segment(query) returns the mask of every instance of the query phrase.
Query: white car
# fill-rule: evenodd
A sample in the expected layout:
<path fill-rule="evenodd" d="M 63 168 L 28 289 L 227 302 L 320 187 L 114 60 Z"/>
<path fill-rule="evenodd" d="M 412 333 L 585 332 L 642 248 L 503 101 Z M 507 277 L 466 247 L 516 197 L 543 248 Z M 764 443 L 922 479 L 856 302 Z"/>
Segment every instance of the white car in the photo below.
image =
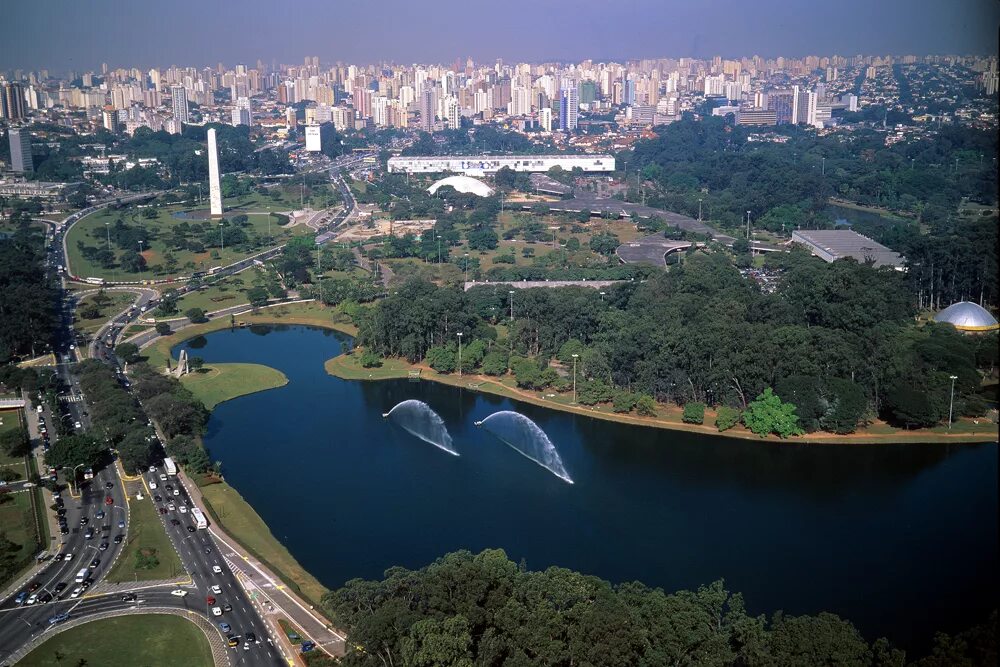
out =
<path fill-rule="evenodd" d="M 212 569 L 214 573 L 218 574 L 222 573 L 222 570 L 220 566 L 216 565 L 214 565 Z"/>
<path fill-rule="evenodd" d="M 217 607 L 212 607 L 212 614 L 217 617 L 222 615 L 222 611 L 220 607 L 216 606 Z"/>
<path fill-rule="evenodd" d="M 152 473 L 156 473 L 156 467 L 154 466 L 149 466 L 148 472 Z"/>
<path fill-rule="evenodd" d="M 34 593 L 27 599 L 26 604 L 29 605 L 33 605 L 37 602 L 38 598 L 38 593 Z"/>
<path fill-rule="evenodd" d="M 82 594 L 83 590 L 84 590 L 82 586 L 77 586 L 73 591 L 70 596 L 72 598 L 77 598 Z"/>
<path fill-rule="evenodd" d="M 173 511 L 175 510 L 175 506 L 174 503 L 168 503 L 167 507 L 168 511 Z"/>
<path fill-rule="evenodd" d="M 163 473 L 159 474 L 159 479 L 162 481 L 166 481 L 167 479 L 167 475 Z"/>
<path fill-rule="evenodd" d="M 80 421 L 75 421 L 74 426 L 77 429 L 82 429 L 82 425 Z"/>
<path fill-rule="evenodd" d="M 180 505 L 178 508 L 179 512 L 182 513 L 187 513 L 187 507 L 183 505 Z"/>
<path fill-rule="evenodd" d="M 181 590 L 182 589 L 178 589 L 171 591 L 171 595 L 173 595 L 179 597 L 183 597 L 187 595 L 187 591 Z"/>
<path fill-rule="evenodd" d="M 173 491 L 173 495 L 176 496 L 180 496 L 179 489 L 174 489 Z"/>
<path fill-rule="evenodd" d="M 215 595 L 220 595 L 222 591 L 221 586 L 217 585 L 213 585 L 211 588 L 211 592 Z"/>
<path fill-rule="evenodd" d="M 152 490 L 154 490 L 158 488 L 156 482 L 151 481 L 149 484 L 149 488 Z"/>
<path fill-rule="evenodd" d="M 68 561 L 72 560 L 73 556 L 73 552 L 67 552 L 63 557 L 63 561 Z"/>

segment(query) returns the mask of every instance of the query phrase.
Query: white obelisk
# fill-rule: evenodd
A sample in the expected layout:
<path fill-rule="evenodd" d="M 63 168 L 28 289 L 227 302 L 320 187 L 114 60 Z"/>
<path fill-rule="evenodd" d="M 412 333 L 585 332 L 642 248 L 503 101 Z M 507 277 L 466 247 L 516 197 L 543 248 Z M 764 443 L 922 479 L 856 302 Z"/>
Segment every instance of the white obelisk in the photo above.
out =
<path fill-rule="evenodd" d="M 221 217 L 223 212 L 218 155 L 216 136 L 216 130 L 213 128 L 207 131 L 209 160 L 209 167 L 210 213 L 212 217 Z"/>

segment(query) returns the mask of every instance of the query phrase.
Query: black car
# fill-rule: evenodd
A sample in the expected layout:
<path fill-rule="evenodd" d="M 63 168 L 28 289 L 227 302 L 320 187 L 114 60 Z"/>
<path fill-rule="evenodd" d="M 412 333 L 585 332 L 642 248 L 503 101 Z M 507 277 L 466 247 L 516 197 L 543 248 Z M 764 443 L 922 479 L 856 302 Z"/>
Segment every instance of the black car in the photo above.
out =
<path fill-rule="evenodd" d="M 160 502 L 162 501 L 162 497 L 161 496 L 157 494 L 158 495 L 154 495 L 154 499 L 156 502 Z"/>
<path fill-rule="evenodd" d="M 176 519 L 171 519 L 171 523 L 173 526 L 177 526 L 180 525 L 180 521 Z"/>
<path fill-rule="evenodd" d="M 68 528 L 65 524 L 60 527 L 60 533 L 64 535 L 68 534 L 69 530 Z"/>
<path fill-rule="evenodd" d="M 186 529 L 187 529 L 188 532 L 193 533 L 194 533 L 196 529 L 195 530 L 194 526 L 188 525 Z"/>
<path fill-rule="evenodd" d="M 60 506 L 57 510 L 57 515 L 61 516 L 65 516 L 65 515 L 67 511 L 64 507 Z"/>
<path fill-rule="evenodd" d="M 100 543 L 99 550 L 102 551 L 107 550 L 109 546 L 108 542 L 105 541 Z"/>
<path fill-rule="evenodd" d="M 47 603 L 52 600 L 52 596 L 49 592 L 45 592 L 38 596 L 38 603 Z"/>
<path fill-rule="evenodd" d="M 245 640 L 249 643 L 256 643 L 257 640 L 254 632 L 247 632 L 245 635 Z"/>
<path fill-rule="evenodd" d="M 65 589 L 67 585 L 65 582 L 59 582 L 54 586 L 54 590 L 57 594 L 58 593 Z"/>
<path fill-rule="evenodd" d="M 114 537 L 114 541 L 116 544 L 120 544 L 123 540 L 123 534 L 119 534 Z"/>
<path fill-rule="evenodd" d="M 87 525 L 89 522 L 89 518 L 87 517 L 82 517 L 80 520 L 80 524 L 83 525 Z"/>
<path fill-rule="evenodd" d="M 95 558 L 91 561 L 90 566 L 91 568 L 95 568 L 99 566 L 100 564 L 100 560 L 99 558 Z"/>
<path fill-rule="evenodd" d="M 106 489 L 110 489 L 114 488 L 114 483 L 110 482 L 106 482 L 105 487 Z"/>
<path fill-rule="evenodd" d="M 122 596 L 122 601 L 124 602 L 128 602 L 135 601 L 137 598 L 136 594 L 132 593 L 128 593 Z"/>
<path fill-rule="evenodd" d="M 223 612 L 227 613 L 232 611 L 232 606 L 229 604 L 227 604 L 222 607 Z"/>

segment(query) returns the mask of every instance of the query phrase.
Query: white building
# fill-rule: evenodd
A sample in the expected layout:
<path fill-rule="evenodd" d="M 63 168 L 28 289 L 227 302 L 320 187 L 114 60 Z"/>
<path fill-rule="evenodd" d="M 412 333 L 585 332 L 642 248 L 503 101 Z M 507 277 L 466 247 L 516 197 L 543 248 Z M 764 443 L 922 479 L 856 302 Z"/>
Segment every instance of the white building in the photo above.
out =
<path fill-rule="evenodd" d="M 393 157 L 388 160 L 389 173 L 461 173 L 471 176 L 481 176 L 487 173 L 493 173 L 505 167 L 522 172 L 544 172 L 556 166 L 568 171 L 578 168 L 585 172 L 607 172 L 615 170 L 615 159 L 609 155 L 514 155 L 508 156 L 481 155 L 475 156 L 415 157 Z"/>
<path fill-rule="evenodd" d="M 245 97 L 240 97 L 236 99 L 236 104 L 232 112 L 232 126 L 244 125 L 248 126 L 252 125 L 251 107 L 249 98 Z"/>
<path fill-rule="evenodd" d="M 547 132 L 552 132 L 552 110 L 548 107 L 544 107 L 539 110 L 538 115 L 539 123 L 543 130 Z"/>
<path fill-rule="evenodd" d="M 182 86 L 177 85 L 171 86 L 172 106 L 173 117 L 179 123 L 189 123 L 189 119 L 186 89 Z"/>
<path fill-rule="evenodd" d="M 311 152 L 317 152 L 321 151 L 321 142 L 320 125 L 307 125 L 305 128 L 305 143 L 306 151 Z"/>

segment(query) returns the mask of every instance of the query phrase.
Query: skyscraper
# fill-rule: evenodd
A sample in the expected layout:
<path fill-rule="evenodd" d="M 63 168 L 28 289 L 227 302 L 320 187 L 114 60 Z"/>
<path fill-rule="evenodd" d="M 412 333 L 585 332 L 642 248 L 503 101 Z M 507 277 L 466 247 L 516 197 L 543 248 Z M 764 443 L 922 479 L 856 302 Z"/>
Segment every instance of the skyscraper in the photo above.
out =
<path fill-rule="evenodd" d="M 575 131 L 577 129 L 579 108 L 577 87 L 573 81 L 565 82 L 561 90 L 560 101 L 560 129 L 565 132 Z"/>
<path fill-rule="evenodd" d="M 427 86 L 422 92 L 420 97 L 421 129 L 426 132 L 432 132 L 434 128 L 435 112 L 436 103 L 433 87 Z"/>
<path fill-rule="evenodd" d="M 245 97 L 238 97 L 235 106 L 232 112 L 232 126 L 245 125 L 249 126 L 252 125 L 251 106 L 249 98 Z"/>
<path fill-rule="evenodd" d="M 9 143 L 11 158 L 11 166 L 13 171 L 22 172 L 32 172 L 34 169 L 31 148 L 31 142 L 30 135 L 27 129 L 19 128 L 11 128 L 9 131 Z"/>
<path fill-rule="evenodd" d="M 174 119 L 181 123 L 188 124 L 189 120 L 187 98 L 187 94 L 185 88 L 180 85 L 175 85 L 170 87 L 172 99 L 172 110 Z"/>
<path fill-rule="evenodd" d="M 218 154 L 216 138 L 216 130 L 212 128 L 207 131 L 209 166 L 209 171 L 210 209 L 210 213 L 213 217 L 218 216 L 222 216 L 223 212 Z"/>
<path fill-rule="evenodd" d="M 26 115 L 27 106 L 25 101 L 24 86 L 19 81 L 5 83 L 0 91 L 0 118 L 6 118 L 10 120 L 18 120 L 24 118 Z"/>

